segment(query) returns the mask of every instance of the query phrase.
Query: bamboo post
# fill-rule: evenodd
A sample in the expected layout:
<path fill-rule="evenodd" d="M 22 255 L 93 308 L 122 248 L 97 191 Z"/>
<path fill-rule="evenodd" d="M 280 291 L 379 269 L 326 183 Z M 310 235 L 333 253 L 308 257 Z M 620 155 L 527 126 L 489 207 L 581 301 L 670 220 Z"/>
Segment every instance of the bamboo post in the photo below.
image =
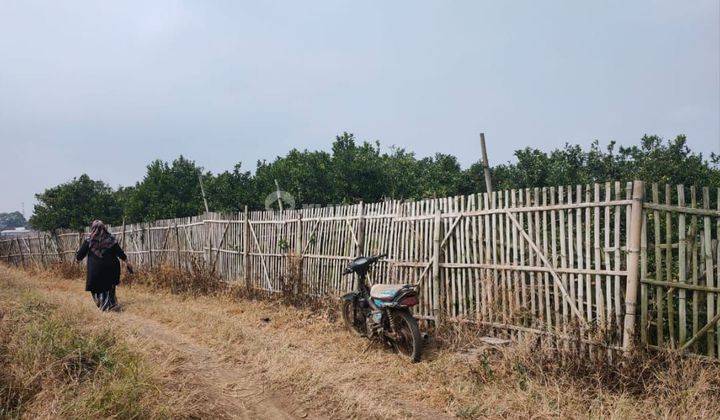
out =
<path fill-rule="evenodd" d="M 146 241 L 148 245 L 148 258 L 149 268 L 152 269 L 153 267 L 153 262 L 152 241 L 152 232 L 150 228 L 150 224 L 149 221 L 146 225 L 147 233 L 147 241 Z"/>
<path fill-rule="evenodd" d="M 623 349 L 626 355 L 631 351 L 634 345 L 635 335 L 635 323 L 636 307 L 639 284 L 639 258 L 643 211 L 644 187 L 643 181 L 633 181 L 632 196 L 632 204 L 630 218 L 631 223 L 628 228 L 629 239 L 627 253 L 627 273 L 624 326 L 623 331 Z"/>
<path fill-rule="evenodd" d="M 122 225 L 122 232 L 121 243 L 121 247 L 124 251 L 125 242 L 126 228 L 126 221 L 124 217 L 123 216 Z"/>
<path fill-rule="evenodd" d="M 274 182 L 275 182 L 276 190 L 276 196 L 278 203 L 281 215 L 283 214 L 283 205 L 281 197 L 281 191 L 277 179 L 275 179 Z"/>
<path fill-rule="evenodd" d="M 206 213 L 206 218 L 203 222 L 203 226 L 205 231 L 206 238 L 206 242 L 203 249 L 203 257 L 208 268 L 211 261 L 212 243 L 211 232 L 212 234 L 212 224 L 206 219 L 209 217 L 209 213 Z"/>
<path fill-rule="evenodd" d="M 364 203 L 360 201 L 359 206 L 359 212 L 358 227 L 356 251 L 356 256 L 360 256 L 363 255 L 365 247 L 365 228 L 366 222 L 365 217 L 365 210 Z"/>
<path fill-rule="evenodd" d="M 678 281 L 683 284 L 687 282 L 686 261 L 687 242 L 686 237 L 686 225 L 685 214 L 679 211 L 678 216 Z M 687 337 L 686 334 L 687 319 L 686 314 L 686 291 L 683 287 L 678 290 L 679 296 L 678 308 L 679 318 L 679 334 L 678 343 L 680 346 L 684 345 Z M 683 185 L 677 185 L 677 192 L 678 206 L 685 207 L 685 190 Z"/>
<path fill-rule="evenodd" d="M 304 276 L 303 273 L 303 267 L 304 263 L 301 252 L 303 247 L 302 217 L 302 213 L 298 213 L 298 217 L 296 222 L 295 243 L 296 260 L 289 263 L 294 264 L 298 264 L 296 271 L 297 277 L 296 281 L 293 286 L 294 288 L 294 293 L 297 294 L 303 293 L 305 289 L 302 284 Z"/>
<path fill-rule="evenodd" d="M 440 268 L 441 234 L 441 210 L 439 209 L 435 211 L 433 227 L 433 248 L 432 261 L 433 291 L 433 311 L 437 328 L 443 323 L 442 298 L 441 300 L 442 293 L 441 289 Z"/>
<path fill-rule="evenodd" d="M 714 280 L 712 249 L 712 241 L 711 218 L 706 216 L 703 219 L 702 241 L 704 246 L 703 251 L 706 285 L 713 288 L 715 284 Z M 706 315 L 709 320 L 715 317 L 715 294 L 708 292 L 706 300 Z M 715 339 L 714 332 L 707 333 L 707 355 L 711 357 L 715 356 Z M 710 208 L 709 187 L 703 187 L 702 193 L 703 201 L 703 206 L 706 210 Z"/>
<path fill-rule="evenodd" d="M 243 271 L 244 281 L 247 288 L 251 288 L 250 275 L 250 263 L 249 248 L 250 244 L 249 237 L 250 232 L 249 217 L 248 206 L 244 206 L 243 243 Z"/>
<path fill-rule="evenodd" d="M 488 193 L 492 192 L 492 185 L 490 173 L 487 153 L 486 146 L 485 137 L 484 133 L 480 133 L 480 137 L 482 153 L 482 163 L 483 169 L 486 188 L 486 192 Z"/>
<path fill-rule="evenodd" d="M 16 241 L 20 255 L 21 265 L 24 269 L 25 265 L 25 261 L 24 254 L 22 248 L 22 246 L 20 242 L 19 237 L 16 236 Z"/>
<path fill-rule="evenodd" d="M 44 234 L 42 237 L 39 231 L 37 234 L 37 236 L 38 245 L 40 256 L 41 265 L 44 269 L 45 267 L 45 258 L 44 251 L 45 253 L 44 238 Z"/>
<path fill-rule="evenodd" d="M 174 227 L 176 243 L 176 265 L 179 270 L 181 267 L 181 258 L 180 245 L 179 230 L 177 224 L 177 222 L 174 222 Z"/>

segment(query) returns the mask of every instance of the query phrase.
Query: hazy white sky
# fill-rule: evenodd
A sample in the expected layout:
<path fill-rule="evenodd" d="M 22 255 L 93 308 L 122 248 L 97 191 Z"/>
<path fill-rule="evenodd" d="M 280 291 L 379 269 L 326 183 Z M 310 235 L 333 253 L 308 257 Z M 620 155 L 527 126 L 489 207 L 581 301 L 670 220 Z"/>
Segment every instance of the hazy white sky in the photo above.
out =
<path fill-rule="evenodd" d="M 479 158 L 478 132 L 486 131 L 491 162 L 510 161 L 514 150 L 529 145 L 547 150 L 569 142 L 587 145 L 594 139 L 634 144 L 646 133 L 670 138 L 685 133 L 693 150 L 720 153 L 720 9 L 718 0 L 668 1 L 362 1 L 150 1 L 0 1 L 0 211 L 17 210 L 24 201 L 29 217 L 35 193 L 84 173 L 115 186 L 132 184 L 143 176 L 145 164 L 156 158 L 169 160 L 183 154 L 216 173 L 242 161 L 244 167 L 253 170 L 257 159 L 271 159 L 293 148 L 328 149 L 335 134 L 348 130 L 363 139 L 404 147 L 424 156 L 439 152 L 455 154 L 465 166 Z"/>

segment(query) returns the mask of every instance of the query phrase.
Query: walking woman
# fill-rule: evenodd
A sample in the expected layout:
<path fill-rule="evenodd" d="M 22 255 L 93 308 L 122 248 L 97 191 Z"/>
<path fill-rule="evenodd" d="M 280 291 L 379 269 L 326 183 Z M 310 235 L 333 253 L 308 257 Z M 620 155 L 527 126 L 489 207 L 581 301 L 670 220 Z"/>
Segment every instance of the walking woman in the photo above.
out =
<path fill-rule="evenodd" d="M 103 222 L 96 219 L 92 224 L 89 238 L 83 242 L 76 254 L 76 258 L 78 262 L 88 256 L 87 268 L 86 291 L 91 292 L 93 299 L 100 310 L 105 311 L 114 309 L 117 305 L 115 290 L 120 278 L 120 264 L 118 258 L 126 263 L 127 270 L 132 273 L 132 265 L 127 261 L 127 257 L 115 238 L 107 229 Z"/>

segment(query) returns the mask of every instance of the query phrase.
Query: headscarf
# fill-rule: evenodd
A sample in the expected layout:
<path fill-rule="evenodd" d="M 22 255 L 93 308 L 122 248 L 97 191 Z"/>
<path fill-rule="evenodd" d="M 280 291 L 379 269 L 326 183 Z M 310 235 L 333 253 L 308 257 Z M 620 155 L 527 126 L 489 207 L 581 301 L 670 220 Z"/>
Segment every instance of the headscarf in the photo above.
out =
<path fill-rule="evenodd" d="M 89 238 L 89 246 L 91 251 L 98 257 L 102 258 L 106 250 L 112 248 L 117 242 L 114 236 L 110 234 L 105 225 L 101 220 L 96 220 L 92 223 Z"/>

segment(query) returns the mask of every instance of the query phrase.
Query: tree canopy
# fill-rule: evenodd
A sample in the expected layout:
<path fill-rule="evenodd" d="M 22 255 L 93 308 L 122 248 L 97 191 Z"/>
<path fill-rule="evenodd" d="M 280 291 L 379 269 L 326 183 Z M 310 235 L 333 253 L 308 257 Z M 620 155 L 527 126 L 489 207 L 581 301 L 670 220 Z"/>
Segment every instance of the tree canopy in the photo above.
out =
<path fill-rule="evenodd" d="M 420 158 L 410 151 L 394 147 L 383 153 L 379 142 L 358 141 L 351 133 L 343 133 L 335 138 L 329 151 L 292 150 L 270 162 L 258 161 L 253 175 L 238 163 L 232 170 L 214 174 L 204 170 L 193 161 L 181 156 L 171 162 L 154 161 L 149 164 L 144 178 L 133 186 L 112 189 L 101 181 L 91 180 L 86 174 L 37 195 L 38 203 L 30 223 L 37 229 L 81 228 L 97 217 L 117 225 L 124 217 L 128 223 L 196 215 L 204 210 L 200 186 L 200 178 L 205 189 L 210 211 L 241 212 L 246 205 L 252 210 L 264 208 L 265 198 L 276 191 L 275 181 L 295 198 L 297 206 L 380 201 L 384 199 L 416 199 L 485 192 L 481 162 L 476 162 L 464 170 L 455 156 L 443 154 Z M 708 157 L 690 150 L 683 135 L 666 142 L 657 136 L 644 136 L 636 146 L 619 147 L 614 141 L 602 148 L 597 140 L 587 150 L 578 145 L 566 144 L 563 148 L 547 151 L 529 147 L 515 152 L 515 161 L 497 165 L 490 169 L 496 189 L 536 187 L 641 179 L 651 182 L 720 187 L 720 158 L 712 154 Z"/>
<path fill-rule="evenodd" d="M 52 230 L 60 228 L 66 228 L 79 230 L 91 224 L 93 220 L 100 219 L 111 224 L 115 224 L 121 221 L 123 211 L 118 199 L 118 194 L 104 182 L 93 180 L 87 175 L 83 174 L 79 178 L 75 178 L 71 181 L 48 189 L 41 193 L 36 195 L 38 202 L 34 207 L 34 213 L 29 222 L 35 229 L 44 230 Z"/>

